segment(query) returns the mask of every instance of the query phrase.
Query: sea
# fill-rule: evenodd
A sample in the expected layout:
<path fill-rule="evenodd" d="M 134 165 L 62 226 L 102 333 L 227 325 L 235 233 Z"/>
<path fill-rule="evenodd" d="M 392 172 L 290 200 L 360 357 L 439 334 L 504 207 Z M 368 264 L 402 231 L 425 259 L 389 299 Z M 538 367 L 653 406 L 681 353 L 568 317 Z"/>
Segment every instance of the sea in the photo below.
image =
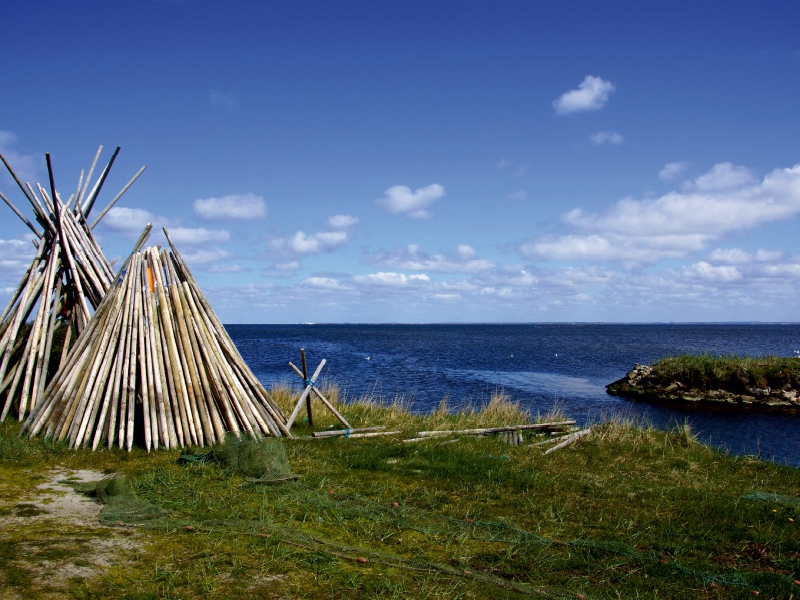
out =
<path fill-rule="evenodd" d="M 451 408 L 484 405 L 495 392 L 503 392 L 535 414 L 545 414 L 555 405 L 582 425 L 614 416 L 636 419 L 664 430 L 687 422 L 702 441 L 732 454 L 747 455 L 800 467 L 800 414 L 742 413 L 734 409 L 669 408 L 608 395 L 604 386 L 624 376 L 636 363 L 649 364 L 664 356 L 686 353 L 797 356 L 800 349 L 800 324 L 629 324 L 537 323 L 529 324 L 375 324 L 230 325 L 226 327 L 248 365 L 267 388 L 274 383 L 300 384 L 300 379 L 288 365 L 289 360 L 300 367 L 300 348 L 305 349 L 310 373 L 325 359 L 321 378 L 336 383 L 349 400 L 368 398 L 385 402 L 401 399 L 417 413 L 432 411 L 446 398 Z"/>

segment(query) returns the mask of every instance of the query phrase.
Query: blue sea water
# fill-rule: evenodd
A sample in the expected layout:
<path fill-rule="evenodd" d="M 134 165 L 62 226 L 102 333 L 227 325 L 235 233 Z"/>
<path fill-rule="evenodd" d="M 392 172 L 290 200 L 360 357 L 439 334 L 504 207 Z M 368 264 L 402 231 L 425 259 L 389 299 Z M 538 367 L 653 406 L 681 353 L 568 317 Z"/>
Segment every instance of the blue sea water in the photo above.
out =
<path fill-rule="evenodd" d="M 305 348 L 311 372 L 323 358 L 328 360 L 322 376 L 337 382 L 350 398 L 369 396 L 389 400 L 399 396 L 412 403 L 414 411 L 425 412 L 436 408 L 445 396 L 452 406 L 485 403 L 495 390 L 501 389 L 536 413 L 548 411 L 556 400 L 565 412 L 583 424 L 611 414 L 645 418 L 661 429 L 687 421 L 703 440 L 737 454 L 751 454 L 800 467 L 800 416 L 754 413 L 742 414 L 729 410 L 674 409 L 630 401 L 605 394 L 605 385 L 625 375 L 635 363 L 648 364 L 665 355 L 681 353 L 701 353 L 795 356 L 800 347 L 800 324 L 495 324 L 375 325 L 317 324 L 313 325 L 230 325 L 226 327 L 248 365 L 266 386 L 276 382 L 299 382 L 286 363 L 300 364 L 300 348 Z"/>

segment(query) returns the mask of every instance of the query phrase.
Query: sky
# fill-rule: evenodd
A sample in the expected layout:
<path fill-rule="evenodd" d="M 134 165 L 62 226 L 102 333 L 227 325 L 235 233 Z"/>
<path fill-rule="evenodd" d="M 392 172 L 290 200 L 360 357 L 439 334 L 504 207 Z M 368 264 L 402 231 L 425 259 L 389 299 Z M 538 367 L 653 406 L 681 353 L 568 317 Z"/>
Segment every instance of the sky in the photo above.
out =
<path fill-rule="evenodd" d="M 58 193 L 68 198 L 103 145 L 92 184 L 117 145 L 122 148 L 92 212 L 96 216 L 143 165 L 148 167 L 94 230 L 109 260 L 126 256 L 147 222 L 168 230 L 218 314 L 225 323 L 374 322 L 547 322 L 800 321 L 800 5 L 795 2 L 391 2 L 120 1 L 11 3 L 3 9 L 0 67 L 0 151 L 24 181 L 47 183 L 44 152 L 51 153 Z M 8 208 L 0 204 L 0 301 L 5 305 L 34 254 L 30 231 Z M 33 212 L 7 172 L 1 173 L 0 190 L 30 218 Z M 148 243 L 166 244 L 161 233 Z"/>

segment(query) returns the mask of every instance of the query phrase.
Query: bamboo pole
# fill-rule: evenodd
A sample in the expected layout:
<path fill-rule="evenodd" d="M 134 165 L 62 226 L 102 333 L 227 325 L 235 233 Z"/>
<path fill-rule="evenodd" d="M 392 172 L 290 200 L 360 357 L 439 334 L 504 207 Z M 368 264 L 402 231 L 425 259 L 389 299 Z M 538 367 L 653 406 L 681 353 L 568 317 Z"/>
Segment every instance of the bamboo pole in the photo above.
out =
<path fill-rule="evenodd" d="M 187 436 L 193 444 L 197 445 L 198 439 L 190 403 L 185 379 L 177 349 L 174 333 L 174 328 L 164 289 L 165 285 L 162 268 L 159 256 L 154 250 L 151 254 L 153 262 L 154 275 L 156 279 L 155 287 L 158 297 L 159 309 L 165 335 L 167 354 L 173 376 L 173 380 L 176 390 L 178 403 Z"/>
<path fill-rule="evenodd" d="M 566 421 L 508 426 L 489 428 L 483 428 L 456 430 L 438 430 L 417 432 L 417 436 L 423 437 L 457 434 L 464 435 L 485 435 L 502 432 L 559 428 L 573 425 L 577 422 L 571 419 Z"/>
<path fill-rule="evenodd" d="M 49 373 L 50 357 L 52 346 L 53 337 L 57 326 L 56 319 L 61 306 L 61 295 L 62 283 L 59 276 L 53 305 L 50 316 L 50 322 L 48 335 L 44 349 L 42 365 L 36 389 L 36 394 L 32 401 L 32 410 L 38 403 L 44 390 L 47 377 Z"/>
<path fill-rule="evenodd" d="M 542 454 L 547 455 L 558 450 L 567 446 L 577 441 L 581 438 L 590 434 L 592 429 L 585 429 L 575 433 L 571 435 L 566 439 L 555 446 L 547 450 Z"/>
<path fill-rule="evenodd" d="M 116 203 L 144 171 L 147 166 L 143 166 L 123 188 L 106 207 L 89 227 L 90 230 L 94 228 Z"/>
<path fill-rule="evenodd" d="M 83 197 L 84 197 L 97 162 L 104 146 L 100 145 L 89 170 L 85 180 L 83 188 L 77 199 L 76 199 L 74 211 L 76 215 L 81 210 L 82 202 Z"/>
<path fill-rule="evenodd" d="M 11 209 L 31 230 L 35 234 L 37 238 L 42 238 L 43 234 L 36 229 L 35 227 L 16 207 L 7 197 L 0 192 L 0 196 Z"/>
<path fill-rule="evenodd" d="M 323 395 L 315 386 L 314 384 L 321 369 L 322 365 L 326 364 L 324 358 L 323 361 L 309 384 L 307 384 L 305 389 L 313 392 L 334 415 L 347 429 L 351 428 L 350 424 L 347 421 Z M 296 366 L 289 362 L 289 366 L 302 378 L 303 374 Z M 306 394 L 307 402 L 310 394 Z M 304 383 L 308 381 L 304 377 Z M 298 412 L 296 408 L 294 412 Z"/>
<path fill-rule="evenodd" d="M 201 341 L 196 330 L 196 325 L 187 300 L 185 290 L 182 284 L 177 286 L 186 319 L 187 330 L 193 354 L 197 365 L 204 397 L 207 407 L 207 411 L 213 431 L 212 442 L 219 440 L 224 438 L 225 431 L 218 408 L 214 401 L 214 395 L 200 348 Z"/>
<path fill-rule="evenodd" d="M 375 427 L 358 428 L 339 430 L 330 430 L 326 431 L 312 432 L 311 435 L 314 438 L 334 437 L 341 436 L 349 437 L 354 433 L 359 433 L 379 431 L 386 429 L 386 426 L 373 426 Z"/>
<path fill-rule="evenodd" d="M 90 194 L 86 202 L 82 207 L 82 211 L 84 218 L 88 218 L 90 212 L 113 164 L 121 148 L 117 146 L 109 162 L 102 172 Z"/>

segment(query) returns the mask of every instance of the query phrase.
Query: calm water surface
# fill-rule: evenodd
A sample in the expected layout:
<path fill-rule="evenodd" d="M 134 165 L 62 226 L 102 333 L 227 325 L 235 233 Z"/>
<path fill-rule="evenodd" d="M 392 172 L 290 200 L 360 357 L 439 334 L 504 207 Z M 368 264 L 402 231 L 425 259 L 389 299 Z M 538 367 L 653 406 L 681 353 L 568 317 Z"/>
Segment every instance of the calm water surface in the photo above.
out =
<path fill-rule="evenodd" d="M 535 411 L 546 412 L 557 399 L 565 413 L 584 423 L 612 413 L 644 417 L 660 428 L 687 420 L 703 440 L 736 453 L 747 453 L 800 466 L 800 416 L 772 415 L 667 408 L 629 401 L 605 394 L 605 385 L 623 376 L 636 363 L 650 363 L 666 354 L 703 352 L 790 356 L 800 349 L 800 324 L 774 325 L 728 325 L 511 324 L 455 325 L 230 325 L 226 327 L 248 364 L 266 386 L 279 381 L 299 381 L 287 365 L 289 360 L 300 366 L 299 348 L 305 348 L 312 372 L 322 358 L 328 359 L 322 376 L 336 380 L 351 398 L 370 395 L 388 400 L 401 396 L 413 403 L 413 410 L 423 412 L 436 408 L 443 397 L 448 397 L 451 405 L 483 403 L 499 388 Z"/>

